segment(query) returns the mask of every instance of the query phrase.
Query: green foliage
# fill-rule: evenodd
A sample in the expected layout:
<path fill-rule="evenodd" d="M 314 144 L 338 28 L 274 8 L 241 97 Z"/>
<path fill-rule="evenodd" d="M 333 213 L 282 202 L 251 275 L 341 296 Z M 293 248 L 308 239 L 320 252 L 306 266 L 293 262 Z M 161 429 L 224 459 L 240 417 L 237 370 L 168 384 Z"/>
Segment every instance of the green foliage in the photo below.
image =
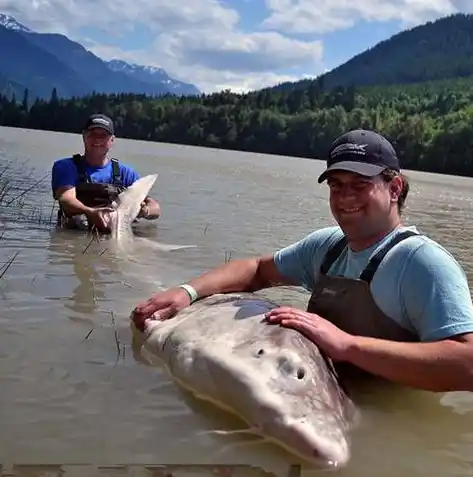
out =
<path fill-rule="evenodd" d="M 473 15 L 461 14 L 454 14 L 401 32 L 365 51 L 355 56 L 348 61 L 319 77 L 327 89 L 336 86 L 406 84 L 453 78 L 470 77 L 473 73 Z M 312 80 L 305 80 L 292 83 L 286 83 L 277 87 L 285 89 L 306 89 Z"/>
<path fill-rule="evenodd" d="M 99 94 L 70 99 L 59 99 L 53 90 L 49 101 L 37 100 L 27 109 L 21 96 L 14 101 L 0 95 L 0 124 L 17 127 L 79 133 L 87 114 L 99 111 L 112 116 L 116 122 L 117 135 L 126 138 L 212 147 L 262 153 L 290 155 L 311 158 L 322 158 L 333 139 L 347 130 L 360 127 L 377 130 L 393 142 L 398 151 L 404 168 L 471 176 L 473 169 L 473 161 L 470 156 L 473 149 L 473 77 L 409 85 L 373 86 L 358 88 L 351 86 L 324 90 L 321 82 L 313 81 L 304 89 L 267 89 L 246 94 L 234 94 L 227 91 L 208 95 L 181 97 L 169 95 L 158 98 L 132 94 L 103 95 Z"/>

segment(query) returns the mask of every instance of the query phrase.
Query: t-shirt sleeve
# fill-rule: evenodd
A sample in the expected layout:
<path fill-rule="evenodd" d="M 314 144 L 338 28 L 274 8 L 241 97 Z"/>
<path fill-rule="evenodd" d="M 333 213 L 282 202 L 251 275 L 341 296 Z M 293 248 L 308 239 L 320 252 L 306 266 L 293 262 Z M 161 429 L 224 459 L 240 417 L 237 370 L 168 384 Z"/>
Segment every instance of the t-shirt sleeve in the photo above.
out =
<path fill-rule="evenodd" d="M 447 338 L 457 334 L 473 332 L 473 307 L 467 277 L 458 262 L 442 247 L 433 243 L 423 243 L 411 256 L 407 263 L 401 286 L 401 293 L 404 309 L 419 335 L 422 341 L 433 341 Z"/>
<path fill-rule="evenodd" d="M 58 160 L 53 164 L 51 176 L 51 185 L 53 191 L 60 187 L 67 186 L 73 186 L 77 183 L 78 177 L 77 169 L 72 161 L 66 160 Z"/>
<path fill-rule="evenodd" d="M 130 186 L 140 178 L 140 177 L 139 173 L 135 171 L 132 167 L 125 165 L 123 165 L 121 171 L 122 180 L 125 187 L 129 187 Z"/>
<path fill-rule="evenodd" d="M 274 261 L 280 273 L 286 278 L 310 291 L 312 290 L 320 267 L 327 251 L 342 235 L 337 227 L 329 227 L 313 232 L 297 242 L 279 250 L 274 255 Z"/>

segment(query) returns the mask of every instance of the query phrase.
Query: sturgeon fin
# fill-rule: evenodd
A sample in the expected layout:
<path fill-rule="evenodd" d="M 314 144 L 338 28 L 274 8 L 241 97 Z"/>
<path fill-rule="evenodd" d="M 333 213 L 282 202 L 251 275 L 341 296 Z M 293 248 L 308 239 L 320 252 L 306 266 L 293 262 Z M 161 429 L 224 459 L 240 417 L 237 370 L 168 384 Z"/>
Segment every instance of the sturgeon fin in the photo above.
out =
<path fill-rule="evenodd" d="M 122 235 L 129 234 L 130 232 L 132 222 L 137 218 L 141 208 L 141 204 L 148 194 L 155 182 L 159 174 L 152 174 L 143 177 L 134 182 L 131 186 L 119 194 L 116 203 L 116 210 L 117 214 L 116 221 L 116 229 L 111 231 L 112 237 L 119 237 Z"/>

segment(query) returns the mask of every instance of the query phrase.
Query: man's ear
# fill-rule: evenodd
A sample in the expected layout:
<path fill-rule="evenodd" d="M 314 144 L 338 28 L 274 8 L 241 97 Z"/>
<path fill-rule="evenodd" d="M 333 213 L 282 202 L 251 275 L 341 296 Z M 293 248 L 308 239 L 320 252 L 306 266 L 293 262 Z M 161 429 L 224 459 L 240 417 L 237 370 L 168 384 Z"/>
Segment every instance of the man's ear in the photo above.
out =
<path fill-rule="evenodd" d="M 389 184 L 390 188 L 390 192 L 391 198 L 393 201 L 397 202 L 399 198 L 402 191 L 403 183 L 401 176 L 397 175 L 391 180 Z"/>

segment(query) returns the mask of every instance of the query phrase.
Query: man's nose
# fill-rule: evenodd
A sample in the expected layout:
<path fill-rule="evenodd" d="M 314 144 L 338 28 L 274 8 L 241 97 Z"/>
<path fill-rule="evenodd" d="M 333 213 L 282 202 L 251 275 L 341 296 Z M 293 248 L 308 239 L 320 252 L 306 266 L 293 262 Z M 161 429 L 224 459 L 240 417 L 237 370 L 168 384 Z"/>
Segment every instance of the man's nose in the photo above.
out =
<path fill-rule="evenodd" d="M 338 195 L 340 200 L 350 200 L 356 198 L 357 195 L 355 190 L 351 187 L 349 185 L 345 185 L 340 188 L 339 193 Z"/>

